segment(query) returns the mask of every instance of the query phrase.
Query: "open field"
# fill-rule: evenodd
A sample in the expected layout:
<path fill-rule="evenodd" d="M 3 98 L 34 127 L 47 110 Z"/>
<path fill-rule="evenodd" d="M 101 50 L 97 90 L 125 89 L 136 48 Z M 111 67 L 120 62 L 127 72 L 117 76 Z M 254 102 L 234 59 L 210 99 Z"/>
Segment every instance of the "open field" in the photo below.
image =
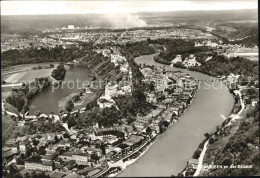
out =
<path fill-rule="evenodd" d="M 13 119 L 8 115 L 2 115 L 2 143 L 3 143 L 9 138 L 12 131 L 15 125 L 15 121 L 13 121 Z"/>
<path fill-rule="evenodd" d="M 96 93 L 85 93 L 81 98 L 81 100 L 79 102 L 75 103 L 74 104 L 74 109 L 72 110 L 77 110 L 83 108 L 85 108 L 87 104 L 88 103 L 93 100 L 96 96 Z"/>
<path fill-rule="evenodd" d="M 228 51 L 231 55 L 243 57 L 247 58 L 251 60 L 258 60 L 258 56 L 259 56 L 258 52 L 258 48 L 240 48 L 236 50 L 227 50 L 227 53 Z"/>
<path fill-rule="evenodd" d="M 51 76 L 51 72 L 53 71 L 53 68 L 49 68 L 51 69 L 32 70 L 29 70 L 25 72 L 18 73 L 12 74 L 8 76 L 6 77 L 8 78 L 4 78 L 3 76 L 3 80 L 7 83 L 15 83 L 20 82 L 18 83 L 24 82 L 28 82 L 33 81 L 36 79 L 34 78 L 47 77 Z"/>
<path fill-rule="evenodd" d="M 27 72 L 20 72 L 22 73 L 17 73 L 10 75 L 7 79 L 6 77 L 5 82 L 10 83 L 15 83 L 19 81 L 19 79 L 23 77 L 26 73 Z"/>
<path fill-rule="evenodd" d="M 19 72 L 29 70 L 40 65 L 41 66 L 45 66 L 50 64 L 54 64 L 55 68 L 58 65 L 57 62 L 47 62 L 45 63 L 28 64 L 24 64 L 18 65 L 7 67 L 3 69 L 1 69 L 2 75 L 5 75 Z"/>
<path fill-rule="evenodd" d="M 259 57 L 257 56 L 247 56 L 245 57 L 252 61 L 258 61 Z"/>
<path fill-rule="evenodd" d="M 36 77 L 37 78 L 43 77 L 47 77 L 51 76 L 51 74 L 53 70 L 53 68 L 48 69 L 34 70 L 31 70 L 29 71 L 18 80 L 20 82 L 25 82 L 34 81 Z"/>
<path fill-rule="evenodd" d="M 22 36 L 15 34 L 10 34 L 4 33 L 6 34 L 1 34 L 1 40 L 4 41 L 5 40 L 16 39 Z"/>
<path fill-rule="evenodd" d="M 6 68 L 3 70 L 2 71 L 2 80 L 3 80 L 8 83 L 16 83 L 33 81 L 35 78 L 46 77 L 50 76 L 54 68 L 35 70 L 31 69 L 40 65 L 43 66 L 49 65 L 51 63 L 42 63 L 40 64 L 27 64 L 14 66 Z M 54 66 L 56 67 L 57 65 L 55 62 Z"/>
<path fill-rule="evenodd" d="M 5 100 L 11 93 L 11 91 L 6 91 L 8 92 L 2 92 L 2 100 Z"/>

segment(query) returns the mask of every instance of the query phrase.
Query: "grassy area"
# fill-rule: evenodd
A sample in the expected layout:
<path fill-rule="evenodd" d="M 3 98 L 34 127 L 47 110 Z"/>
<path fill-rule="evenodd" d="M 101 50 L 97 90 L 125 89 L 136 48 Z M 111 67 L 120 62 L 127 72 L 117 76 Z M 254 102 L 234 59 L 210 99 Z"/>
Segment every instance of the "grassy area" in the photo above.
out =
<path fill-rule="evenodd" d="M 11 93 L 11 91 L 9 91 L 3 92 L 2 90 L 2 94 L 1 97 L 2 95 L 2 100 L 5 100 Z"/>
<path fill-rule="evenodd" d="M 74 102 L 74 106 L 73 111 L 83 108 L 85 108 L 87 103 L 88 103 L 94 99 L 96 95 L 96 93 L 84 93 L 83 96 L 81 96 L 80 100 L 76 102 Z M 78 93 L 74 92 L 76 93 L 72 93 L 67 96 L 58 102 L 59 104 L 59 110 L 64 110 L 65 112 L 66 108 L 65 110 L 66 103 L 70 100 L 72 100 L 73 96 L 77 95 Z"/>
<path fill-rule="evenodd" d="M 16 124 L 15 120 L 14 122 L 13 119 L 8 115 L 2 115 L 2 144 L 10 137 L 14 127 Z"/>
<path fill-rule="evenodd" d="M 25 82 L 34 81 L 35 79 L 36 78 L 47 77 L 51 76 L 51 74 L 54 68 L 50 68 L 50 69 L 32 70 L 29 71 L 18 80 L 20 82 Z"/>
<path fill-rule="evenodd" d="M 28 72 L 20 72 L 22 73 L 18 73 L 12 74 L 5 79 L 3 80 L 7 83 L 17 83 L 19 80 L 20 79 Z"/>
<path fill-rule="evenodd" d="M 55 64 L 54 65 L 56 68 L 55 63 L 57 66 L 57 62 L 45 62 L 43 63 L 27 64 L 16 65 L 14 66 L 6 67 L 3 69 L 2 67 L 1 71 L 2 69 L 2 75 L 6 75 L 8 73 L 13 73 L 11 72 L 15 73 L 16 71 L 25 70 L 29 70 L 40 65 L 43 66 L 51 64 Z"/>
<path fill-rule="evenodd" d="M 8 103 L 5 103 L 6 112 L 7 111 L 14 113 L 18 113 L 17 109 L 13 106 Z"/>
<path fill-rule="evenodd" d="M 238 119 L 237 121 L 232 124 L 234 124 L 231 130 L 230 129 L 230 134 L 224 137 L 223 137 L 219 140 L 215 142 L 214 143 L 209 145 L 207 150 L 205 154 L 205 156 L 203 162 L 204 163 L 212 164 L 218 152 L 221 152 L 222 150 L 225 146 L 230 138 L 231 137 L 235 134 L 239 126 L 240 121 Z"/>
<path fill-rule="evenodd" d="M 85 93 L 81 98 L 81 100 L 79 102 L 75 103 L 74 104 L 74 109 L 72 110 L 77 110 L 83 108 L 85 108 L 87 104 L 88 103 L 93 100 L 96 96 L 96 93 L 89 93 L 91 94 Z"/>
<path fill-rule="evenodd" d="M 3 75 L 2 80 L 5 80 L 5 82 L 10 83 L 27 82 L 34 81 L 35 79 L 36 78 L 47 77 L 51 76 L 51 74 L 54 68 L 48 68 L 50 69 L 33 70 L 29 69 L 24 72 L 20 72 L 9 75 L 4 76 Z"/>
<path fill-rule="evenodd" d="M 59 101 L 58 100 L 59 106 L 59 111 L 63 110 L 63 111 L 67 110 L 65 108 L 67 102 L 73 98 L 73 96 L 77 95 L 77 93 L 75 92 L 73 93 L 72 93 L 67 96 Z"/>

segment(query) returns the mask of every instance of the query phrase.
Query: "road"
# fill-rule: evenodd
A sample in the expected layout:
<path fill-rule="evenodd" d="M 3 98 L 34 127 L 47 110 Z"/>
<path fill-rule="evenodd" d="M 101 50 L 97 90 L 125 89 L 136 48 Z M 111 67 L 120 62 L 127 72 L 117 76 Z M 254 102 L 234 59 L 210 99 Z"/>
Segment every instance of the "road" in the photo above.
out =
<path fill-rule="evenodd" d="M 205 142 L 203 149 L 199 158 L 199 163 L 196 171 L 193 176 L 198 176 L 202 168 L 203 162 L 204 157 L 207 149 L 208 143 L 209 145 L 209 140 L 206 141 L 208 142 Z"/>
<path fill-rule="evenodd" d="M 1 87 L 4 87 L 2 88 L 7 87 L 12 87 L 21 86 L 23 84 L 21 83 L 17 83 L 13 84 L 1 85 Z"/>

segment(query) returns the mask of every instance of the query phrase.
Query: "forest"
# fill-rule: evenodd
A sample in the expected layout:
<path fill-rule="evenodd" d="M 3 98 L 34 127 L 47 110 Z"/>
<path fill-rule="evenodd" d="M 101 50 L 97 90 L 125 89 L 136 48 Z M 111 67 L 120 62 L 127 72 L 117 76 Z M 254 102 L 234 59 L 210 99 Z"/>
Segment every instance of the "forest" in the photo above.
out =
<path fill-rule="evenodd" d="M 63 80 L 65 76 L 66 72 L 66 70 L 63 64 L 61 64 L 57 66 L 56 69 L 53 70 L 51 74 L 52 77 L 57 80 Z"/>
<path fill-rule="evenodd" d="M 257 23 L 251 23 L 247 22 L 249 23 L 224 23 L 220 25 L 228 27 L 234 30 L 229 30 L 224 28 L 218 27 L 212 31 L 212 34 L 221 38 L 225 44 L 240 44 L 250 47 L 258 46 L 258 28 Z M 232 38 L 237 39 L 245 38 L 244 39 L 235 41 L 229 41 L 227 40 Z"/>
<path fill-rule="evenodd" d="M 212 170 L 210 173 L 211 176 L 249 176 L 258 175 L 260 172 L 259 146 L 259 102 L 257 106 L 248 110 L 246 115 L 241 120 L 238 131 L 231 137 L 226 145 L 223 150 L 223 151 L 218 153 L 214 161 L 215 164 L 222 165 L 226 165 L 230 166 L 231 164 L 236 165 L 252 165 L 252 168 L 248 169 L 241 168 L 231 169 L 233 168 Z"/>
<path fill-rule="evenodd" d="M 42 47 L 39 49 L 33 46 L 30 48 L 22 50 L 10 50 L 6 51 L 1 54 L 1 62 L 2 68 L 15 65 L 24 64 L 38 63 L 49 62 L 69 62 L 77 58 L 80 58 L 87 55 L 91 50 L 93 45 L 89 44 L 85 44 L 80 48 L 76 47 L 72 47 L 64 49 L 63 48 L 62 46 L 57 46 L 53 48 L 46 48 Z"/>

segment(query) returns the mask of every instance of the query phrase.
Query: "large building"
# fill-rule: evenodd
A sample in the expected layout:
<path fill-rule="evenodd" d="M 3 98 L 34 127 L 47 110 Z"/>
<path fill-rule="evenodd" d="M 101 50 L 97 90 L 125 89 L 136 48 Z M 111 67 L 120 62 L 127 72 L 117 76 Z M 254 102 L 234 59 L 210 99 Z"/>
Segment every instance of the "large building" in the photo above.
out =
<path fill-rule="evenodd" d="M 39 162 L 25 162 L 25 169 L 30 170 L 35 170 L 48 171 L 50 172 L 54 170 L 53 163 L 50 161 L 43 161 Z"/>
<path fill-rule="evenodd" d="M 64 153 L 58 157 L 60 158 L 64 161 L 68 161 L 72 160 L 76 161 L 77 164 L 82 165 L 87 165 L 88 163 L 88 157 L 87 153 L 74 153 L 66 152 Z"/>
<path fill-rule="evenodd" d="M 74 25 L 68 25 L 68 29 L 74 29 Z"/>

